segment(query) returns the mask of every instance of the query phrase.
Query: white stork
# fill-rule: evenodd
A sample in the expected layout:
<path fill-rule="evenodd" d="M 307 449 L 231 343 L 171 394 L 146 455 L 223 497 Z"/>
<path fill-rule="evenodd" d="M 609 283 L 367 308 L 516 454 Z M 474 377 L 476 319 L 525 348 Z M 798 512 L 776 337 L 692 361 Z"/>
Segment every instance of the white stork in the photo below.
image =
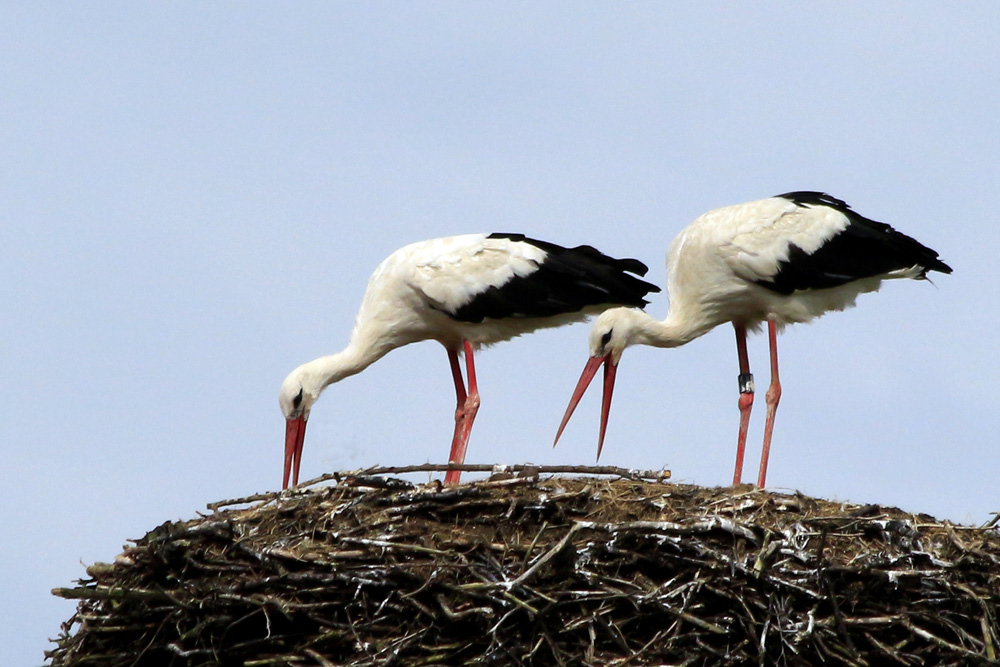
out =
<path fill-rule="evenodd" d="M 634 276 L 646 274 L 647 266 L 635 259 L 613 259 L 586 245 L 570 249 L 517 234 L 497 233 L 461 235 L 415 243 L 401 248 L 384 260 L 371 276 L 347 347 L 337 354 L 321 357 L 298 367 L 282 382 L 278 402 L 286 420 L 286 432 L 283 488 L 287 488 L 291 470 L 293 484 L 297 484 L 306 423 L 313 405 L 326 387 L 359 372 L 395 348 L 423 340 L 436 340 L 446 347 L 457 396 L 455 426 L 449 462 L 461 465 L 480 401 L 474 366 L 474 349 L 540 329 L 576 322 L 613 305 L 643 307 L 645 294 L 660 289 Z M 458 356 L 464 351 L 468 388 L 464 384 Z M 449 470 L 445 482 L 457 484 L 461 472 Z"/>
<path fill-rule="evenodd" d="M 767 410 L 758 485 L 764 487 L 775 413 L 781 393 L 775 336 L 787 324 L 806 322 L 827 312 L 852 307 L 858 294 L 877 290 L 883 280 L 895 278 L 925 279 L 927 271 L 952 272 L 934 251 L 886 224 L 862 217 L 842 201 L 822 193 L 802 191 L 713 210 L 697 218 L 672 241 L 667 256 L 670 310 L 662 322 L 637 309 L 615 308 L 603 312 L 594 323 L 589 340 L 591 354 L 556 435 L 557 441 L 598 368 L 604 365 L 604 390 L 597 457 L 603 445 L 617 366 L 626 347 L 637 344 L 671 348 L 685 344 L 727 321 L 735 327 L 739 365 L 740 419 L 734 485 L 741 482 L 745 441 L 755 389 L 747 358 L 746 331 L 759 331 L 766 321 L 769 335 L 771 382 L 765 397 Z"/>

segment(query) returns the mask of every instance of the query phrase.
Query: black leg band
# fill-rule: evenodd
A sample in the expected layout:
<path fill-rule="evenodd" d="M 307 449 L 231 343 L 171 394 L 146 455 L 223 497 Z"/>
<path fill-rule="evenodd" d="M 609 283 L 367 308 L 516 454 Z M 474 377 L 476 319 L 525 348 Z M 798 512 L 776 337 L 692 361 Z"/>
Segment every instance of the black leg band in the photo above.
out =
<path fill-rule="evenodd" d="M 747 373 L 738 375 L 739 389 L 741 394 L 754 394 L 754 386 L 753 375 L 750 373 Z"/>

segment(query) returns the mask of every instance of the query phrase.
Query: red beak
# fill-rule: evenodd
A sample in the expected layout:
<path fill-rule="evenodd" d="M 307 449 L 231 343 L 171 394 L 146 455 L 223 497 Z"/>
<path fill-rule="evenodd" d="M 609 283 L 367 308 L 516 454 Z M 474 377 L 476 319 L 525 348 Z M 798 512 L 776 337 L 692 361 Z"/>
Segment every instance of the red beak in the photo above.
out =
<path fill-rule="evenodd" d="M 599 459 L 602 449 L 606 431 L 614 385 L 617 367 L 609 355 L 604 357 L 596 356 L 589 359 L 571 398 L 555 439 L 554 446 L 556 445 L 565 427 L 599 368 L 604 364 L 604 385 L 597 458 Z"/>
<path fill-rule="evenodd" d="M 305 417 L 300 417 L 293 419 L 287 419 L 286 424 L 285 453 L 283 483 L 283 489 L 287 489 L 288 485 L 290 472 L 292 472 L 292 484 L 297 486 L 306 425 Z"/>

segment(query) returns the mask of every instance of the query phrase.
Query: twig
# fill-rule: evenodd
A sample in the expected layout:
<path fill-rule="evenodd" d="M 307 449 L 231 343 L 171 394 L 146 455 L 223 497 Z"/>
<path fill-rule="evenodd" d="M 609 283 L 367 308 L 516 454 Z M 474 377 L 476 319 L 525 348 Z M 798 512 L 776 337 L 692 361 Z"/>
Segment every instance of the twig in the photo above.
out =
<path fill-rule="evenodd" d="M 718 529 L 746 539 L 756 543 L 759 539 L 752 531 L 744 526 L 724 517 L 713 516 L 705 519 L 681 523 L 662 521 L 635 521 L 611 523 L 589 522 L 578 522 L 583 527 L 611 532 L 632 530 L 637 531 L 660 531 L 681 534 L 703 533 Z"/>
<path fill-rule="evenodd" d="M 380 475 L 428 472 L 445 472 L 453 470 L 464 472 L 487 472 L 495 474 L 510 473 L 528 473 L 530 478 L 542 474 L 572 474 L 581 475 L 612 476 L 635 481 L 652 481 L 661 482 L 671 478 L 671 471 L 666 469 L 658 470 L 639 470 L 610 466 L 509 464 L 434 464 L 428 463 L 408 466 L 377 466 L 361 469 L 328 473 L 302 482 L 288 491 L 262 493 L 231 499 L 218 501 L 207 504 L 207 508 L 214 511 L 224 507 L 274 500 L 284 495 L 294 495 L 308 487 L 331 481 L 340 482 L 348 478 Z"/>
<path fill-rule="evenodd" d="M 465 472 L 484 472 L 498 474 L 524 472 L 540 474 L 570 474 L 612 476 L 638 481 L 661 481 L 671 478 L 671 471 L 665 469 L 657 471 L 628 469 L 615 466 L 507 464 L 439 464 L 427 463 L 418 465 L 400 466 L 378 466 L 350 471 L 342 471 L 326 474 L 300 483 L 296 488 L 302 488 L 333 480 L 340 481 L 348 477 L 357 476 L 430 472 L 446 472 L 454 470 Z"/>
<path fill-rule="evenodd" d="M 506 585 L 508 589 L 516 587 L 520 585 L 530 577 L 541 567 L 559 553 L 564 548 L 575 533 L 585 526 L 581 522 L 573 525 L 570 529 L 557 544 L 539 558 L 525 571 L 518 577 Z"/>
<path fill-rule="evenodd" d="M 93 588 L 89 587 L 67 588 L 55 588 L 51 591 L 53 595 L 66 599 L 89 600 L 115 600 L 119 601 L 128 600 L 163 601 L 172 601 L 171 597 L 165 592 L 132 588 L 110 588 L 97 586 Z"/>
<path fill-rule="evenodd" d="M 903 625 L 909 630 L 915 634 L 939 646 L 976 662 L 989 663 L 993 661 L 978 653 L 971 651 L 937 636 L 930 632 L 913 624 L 909 619 L 904 617 L 902 621 Z"/>

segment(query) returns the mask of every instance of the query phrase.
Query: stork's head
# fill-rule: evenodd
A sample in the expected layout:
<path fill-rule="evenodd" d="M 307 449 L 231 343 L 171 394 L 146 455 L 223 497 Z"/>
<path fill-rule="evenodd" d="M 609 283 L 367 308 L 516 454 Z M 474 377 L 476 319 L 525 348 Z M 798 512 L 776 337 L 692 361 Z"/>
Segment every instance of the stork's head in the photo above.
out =
<path fill-rule="evenodd" d="M 572 414 L 599 368 L 604 365 L 604 387 L 598 448 L 598 459 L 600 455 L 606 430 L 617 367 L 625 348 L 633 343 L 642 321 L 649 318 L 639 309 L 618 307 L 607 310 L 598 316 L 592 328 L 589 339 L 590 356 L 570 401 L 555 439 L 556 444 Z"/>
<path fill-rule="evenodd" d="M 279 392 L 279 404 L 286 421 L 285 458 L 284 465 L 283 488 L 287 489 L 291 471 L 293 485 L 297 483 L 306 426 L 310 411 L 321 390 L 317 385 L 314 377 L 304 365 L 294 370 L 284 381 Z"/>
<path fill-rule="evenodd" d="M 640 309 L 619 307 L 606 310 L 597 317 L 591 330 L 589 338 L 589 345 L 591 358 L 600 358 L 616 366 L 619 362 L 624 350 L 635 342 L 636 335 L 640 330 L 640 324 L 643 320 L 649 318 Z"/>

